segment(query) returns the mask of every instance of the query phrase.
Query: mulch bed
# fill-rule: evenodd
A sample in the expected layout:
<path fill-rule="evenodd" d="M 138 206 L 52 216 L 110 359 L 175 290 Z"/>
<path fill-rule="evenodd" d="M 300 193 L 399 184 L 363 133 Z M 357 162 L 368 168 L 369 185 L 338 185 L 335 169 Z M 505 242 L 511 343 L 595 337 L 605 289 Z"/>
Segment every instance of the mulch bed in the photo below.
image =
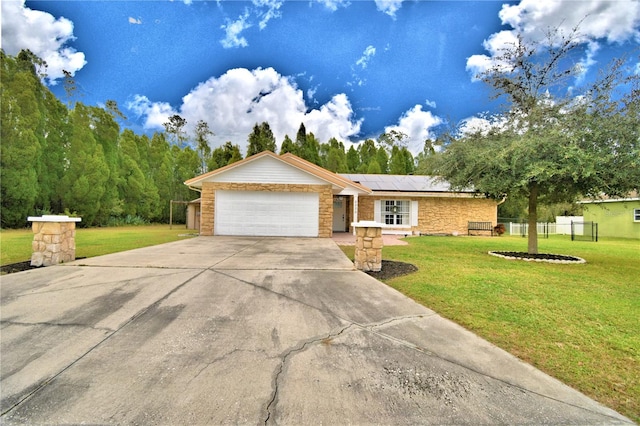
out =
<path fill-rule="evenodd" d="M 381 271 L 377 272 L 370 271 L 366 273 L 375 278 L 379 280 L 386 280 L 397 277 L 407 275 L 414 272 L 418 271 L 418 268 L 414 265 L 407 263 L 395 261 L 383 260 L 382 263 L 382 267 Z"/>
<path fill-rule="evenodd" d="M 554 263 L 564 263 L 568 264 L 577 263 L 586 263 L 585 259 L 573 256 L 553 254 L 531 254 L 524 252 L 490 251 L 488 254 L 510 260 L 519 260 Z"/>
<path fill-rule="evenodd" d="M 27 261 L 11 264 L 5 265 L 0 267 L 0 275 L 10 274 L 13 273 L 20 272 L 32 269 L 36 269 L 46 267 L 44 266 L 31 266 L 31 260 Z M 76 260 L 84 259 L 87 257 L 76 257 Z"/>
<path fill-rule="evenodd" d="M 24 271 L 32 269 L 39 268 L 30 265 L 30 261 L 21 262 L 2 266 L 0 268 L 0 275 L 10 274 L 12 273 Z"/>

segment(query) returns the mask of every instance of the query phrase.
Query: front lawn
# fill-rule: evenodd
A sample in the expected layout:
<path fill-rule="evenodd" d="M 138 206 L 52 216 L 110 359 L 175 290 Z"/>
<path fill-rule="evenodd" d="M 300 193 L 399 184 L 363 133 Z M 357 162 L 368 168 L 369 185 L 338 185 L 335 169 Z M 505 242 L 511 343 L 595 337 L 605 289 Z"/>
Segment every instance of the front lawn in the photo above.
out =
<path fill-rule="evenodd" d="M 76 258 L 90 257 L 155 245 L 187 238 L 185 235 L 192 235 L 198 231 L 184 229 L 185 225 L 174 225 L 171 230 L 168 225 L 145 225 L 141 226 L 106 227 L 102 228 L 77 228 L 76 233 Z M 15 230 L 1 230 L 0 235 L 0 265 L 4 265 L 31 260 L 33 234 L 31 228 Z"/>
<path fill-rule="evenodd" d="M 526 251 L 527 241 L 519 236 L 504 237 L 408 237 L 409 246 L 388 246 L 383 249 L 383 259 L 412 263 L 420 269 L 417 273 L 388 280 L 388 284 L 427 307 L 452 320 L 569 385 L 638 422 L 640 417 L 640 244 L 637 240 L 605 239 L 598 242 L 571 242 L 569 236 L 553 236 L 549 239 L 539 239 L 540 252 L 578 256 L 588 263 L 567 265 L 507 260 L 487 255 L 489 250 L 512 251 Z M 353 257 L 353 247 L 342 247 L 346 254 Z"/>

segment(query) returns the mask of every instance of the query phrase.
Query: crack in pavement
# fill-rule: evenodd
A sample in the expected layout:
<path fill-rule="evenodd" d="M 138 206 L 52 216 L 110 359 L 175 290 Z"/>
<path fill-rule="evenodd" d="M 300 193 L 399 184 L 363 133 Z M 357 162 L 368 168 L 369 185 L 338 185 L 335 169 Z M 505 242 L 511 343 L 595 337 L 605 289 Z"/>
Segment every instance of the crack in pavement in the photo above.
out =
<path fill-rule="evenodd" d="M 257 288 L 314 309 L 320 312 L 327 313 L 339 320 L 349 324 L 339 332 L 341 334 L 346 330 L 354 326 L 397 344 L 460 367 L 484 377 L 488 378 L 529 393 L 564 404 L 588 411 L 592 411 L 585 407 L 579 406 L 567 401 L 560 400 L 551 396 L 540 393 L 504 379 L 464 364 L 457 360 L 432 351 L 403 339 L 395 337 L 380 331 L 379 329 L 394 322 L 406 321 L 425 317 L 438 316 L 436 312 L 394 317 L 378 322 L 366 324 L 360 324 L 342 317 L 327 309 L 323 309 L 289 296 L 264 287 L 258 284 L 241 279 L 225 273 L 220 270 L 215 270 L 215 272 Z M 288 351 L 276 374 L 276 379 L 278 379 L 282 372 L 287 358 L 294 353 L 300 352 L 312 343 L 322 340 L 324 338 L 313 338 L 300 347 L 294 348 Z M 272 415 L 270 408 L 275 402 L 277 397 L 277 380 L 274 385 L 275 389 L 273 396 L 267 407 L 267 416 L 265 422 L 265 426 Z"/>
<path fill-rule="evenodd" d="M 275 373 L 272 387 L 273 387 L 272 396 L 266 407 L 266 417 L 264 422 L 265 426 L 268 424 L 272 416 L 275 412 L 275 407 L 278 396 L 279 387 L 278 382 L 290 356 L 303 351 L 308 347 L 316 343 L 325 341 L 339 336 L 356 324 L 351 323 L 343 327 L 336 332 L 331 332 L 325 335 L 315 337 L 302 342 L 302 344 L 298 343 L 298 345 L 284 352 L 280 355 L 281 361 Z"/>

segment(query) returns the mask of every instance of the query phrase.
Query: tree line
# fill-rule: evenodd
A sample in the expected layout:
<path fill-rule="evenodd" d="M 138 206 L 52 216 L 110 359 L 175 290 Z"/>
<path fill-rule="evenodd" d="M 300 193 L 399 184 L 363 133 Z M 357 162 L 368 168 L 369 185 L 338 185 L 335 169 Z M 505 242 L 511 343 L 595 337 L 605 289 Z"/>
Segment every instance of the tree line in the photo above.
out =
<path fill-rule="evenodd" d="M 25 49 L 14 57 L 0 51 L 1 113 L 0 175 L 2 228 L 25 227 L 27 216 L 45 214 L 76 214 L 82 217 L 81 226 L 98 226 L 142 222 L 169 223 L 170 200 L 192 200 L 200 195 L 182 184 L 185 180 L 243 159 L 241 148 L 230 141 L 212 150 L 209 139 L 214 133 L 205 121 L 197 122 L 193 136 L 185 132 L 186 120 L 177 115 L 169 117 L 164 132 L 157 132 L 150 136 L 136 134 L 130 129 L 122 129 L 118 121 L 125 118 L 114 101 L 107 101 L 103 108 L 70 101 L 76 86 L 69 74 L 64 83 L 69 99 L 68 104 L 63 103 L 42 82 L 43 61 Z M 403 143 L 406 136 L 395 132 L 383 135 L 376 140 L 368 139 L 357 147 L 352 145 L 346 150 L 343 143 L 334 138 L 323 144 L 301 124 L 294 141 L 287 135 L 281 143 L 280 153 L 290 152 L 329 170 L 340 173 L 381 173 L 408 174 L 416 171 L 414 158 Z M 276 141 L 268 122 L 255 125 L 248 137 L 247 156 L 266 150 L 277 152 Z M 184 221 L 184 212 L 174 212 L 174 220 Z"/>

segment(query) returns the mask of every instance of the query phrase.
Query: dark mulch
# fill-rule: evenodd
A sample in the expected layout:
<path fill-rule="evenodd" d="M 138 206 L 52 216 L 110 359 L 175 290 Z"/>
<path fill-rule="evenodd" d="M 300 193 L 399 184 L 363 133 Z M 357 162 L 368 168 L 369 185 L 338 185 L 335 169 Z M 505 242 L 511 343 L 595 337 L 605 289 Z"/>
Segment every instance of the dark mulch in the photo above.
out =
<path fill-rule="evenodd" d="M 22 262 L 6 265 L 0 267 L 0 275 L 10 274 L 13 273 L 20 272 L 32 269 L 36 269 L 46 267 L 44 266 L 31 266 L 31 260 Z M 87 257 L 77 257 L 76 260 L 84 259 Z"/>
<path fill-rule="evenodd" d="M 414 272 L 418 271 L 418 269 L 415 265 L 407 263 L 387 260 L 382 260 L 382 267 L 381 271 L 377 272 L 370 271 L 366 273 L 379 280 L 385 280 L 401 276 L 407 275 Z"/>
<path fill-rule="evenodd" d="M 495 251 L 491 252 L 491 254 L 497 255 L 502 257 L 519 259 L 524 260 L 543 261 L 552 262 L 575 263 L 585 263 L 584 259 L 577 257 L 565 255 L 551 254 L 546 254 L 542 253 L 538 254 L 531 254 L 524 252 Z"/>
<path fill-rule="evenodd" d="M 30 265 L 30 261 L 21 262 L 2 266 L 0 268 L 0 275 L 10 274 L 13 273 L 38 268 Z"/>

